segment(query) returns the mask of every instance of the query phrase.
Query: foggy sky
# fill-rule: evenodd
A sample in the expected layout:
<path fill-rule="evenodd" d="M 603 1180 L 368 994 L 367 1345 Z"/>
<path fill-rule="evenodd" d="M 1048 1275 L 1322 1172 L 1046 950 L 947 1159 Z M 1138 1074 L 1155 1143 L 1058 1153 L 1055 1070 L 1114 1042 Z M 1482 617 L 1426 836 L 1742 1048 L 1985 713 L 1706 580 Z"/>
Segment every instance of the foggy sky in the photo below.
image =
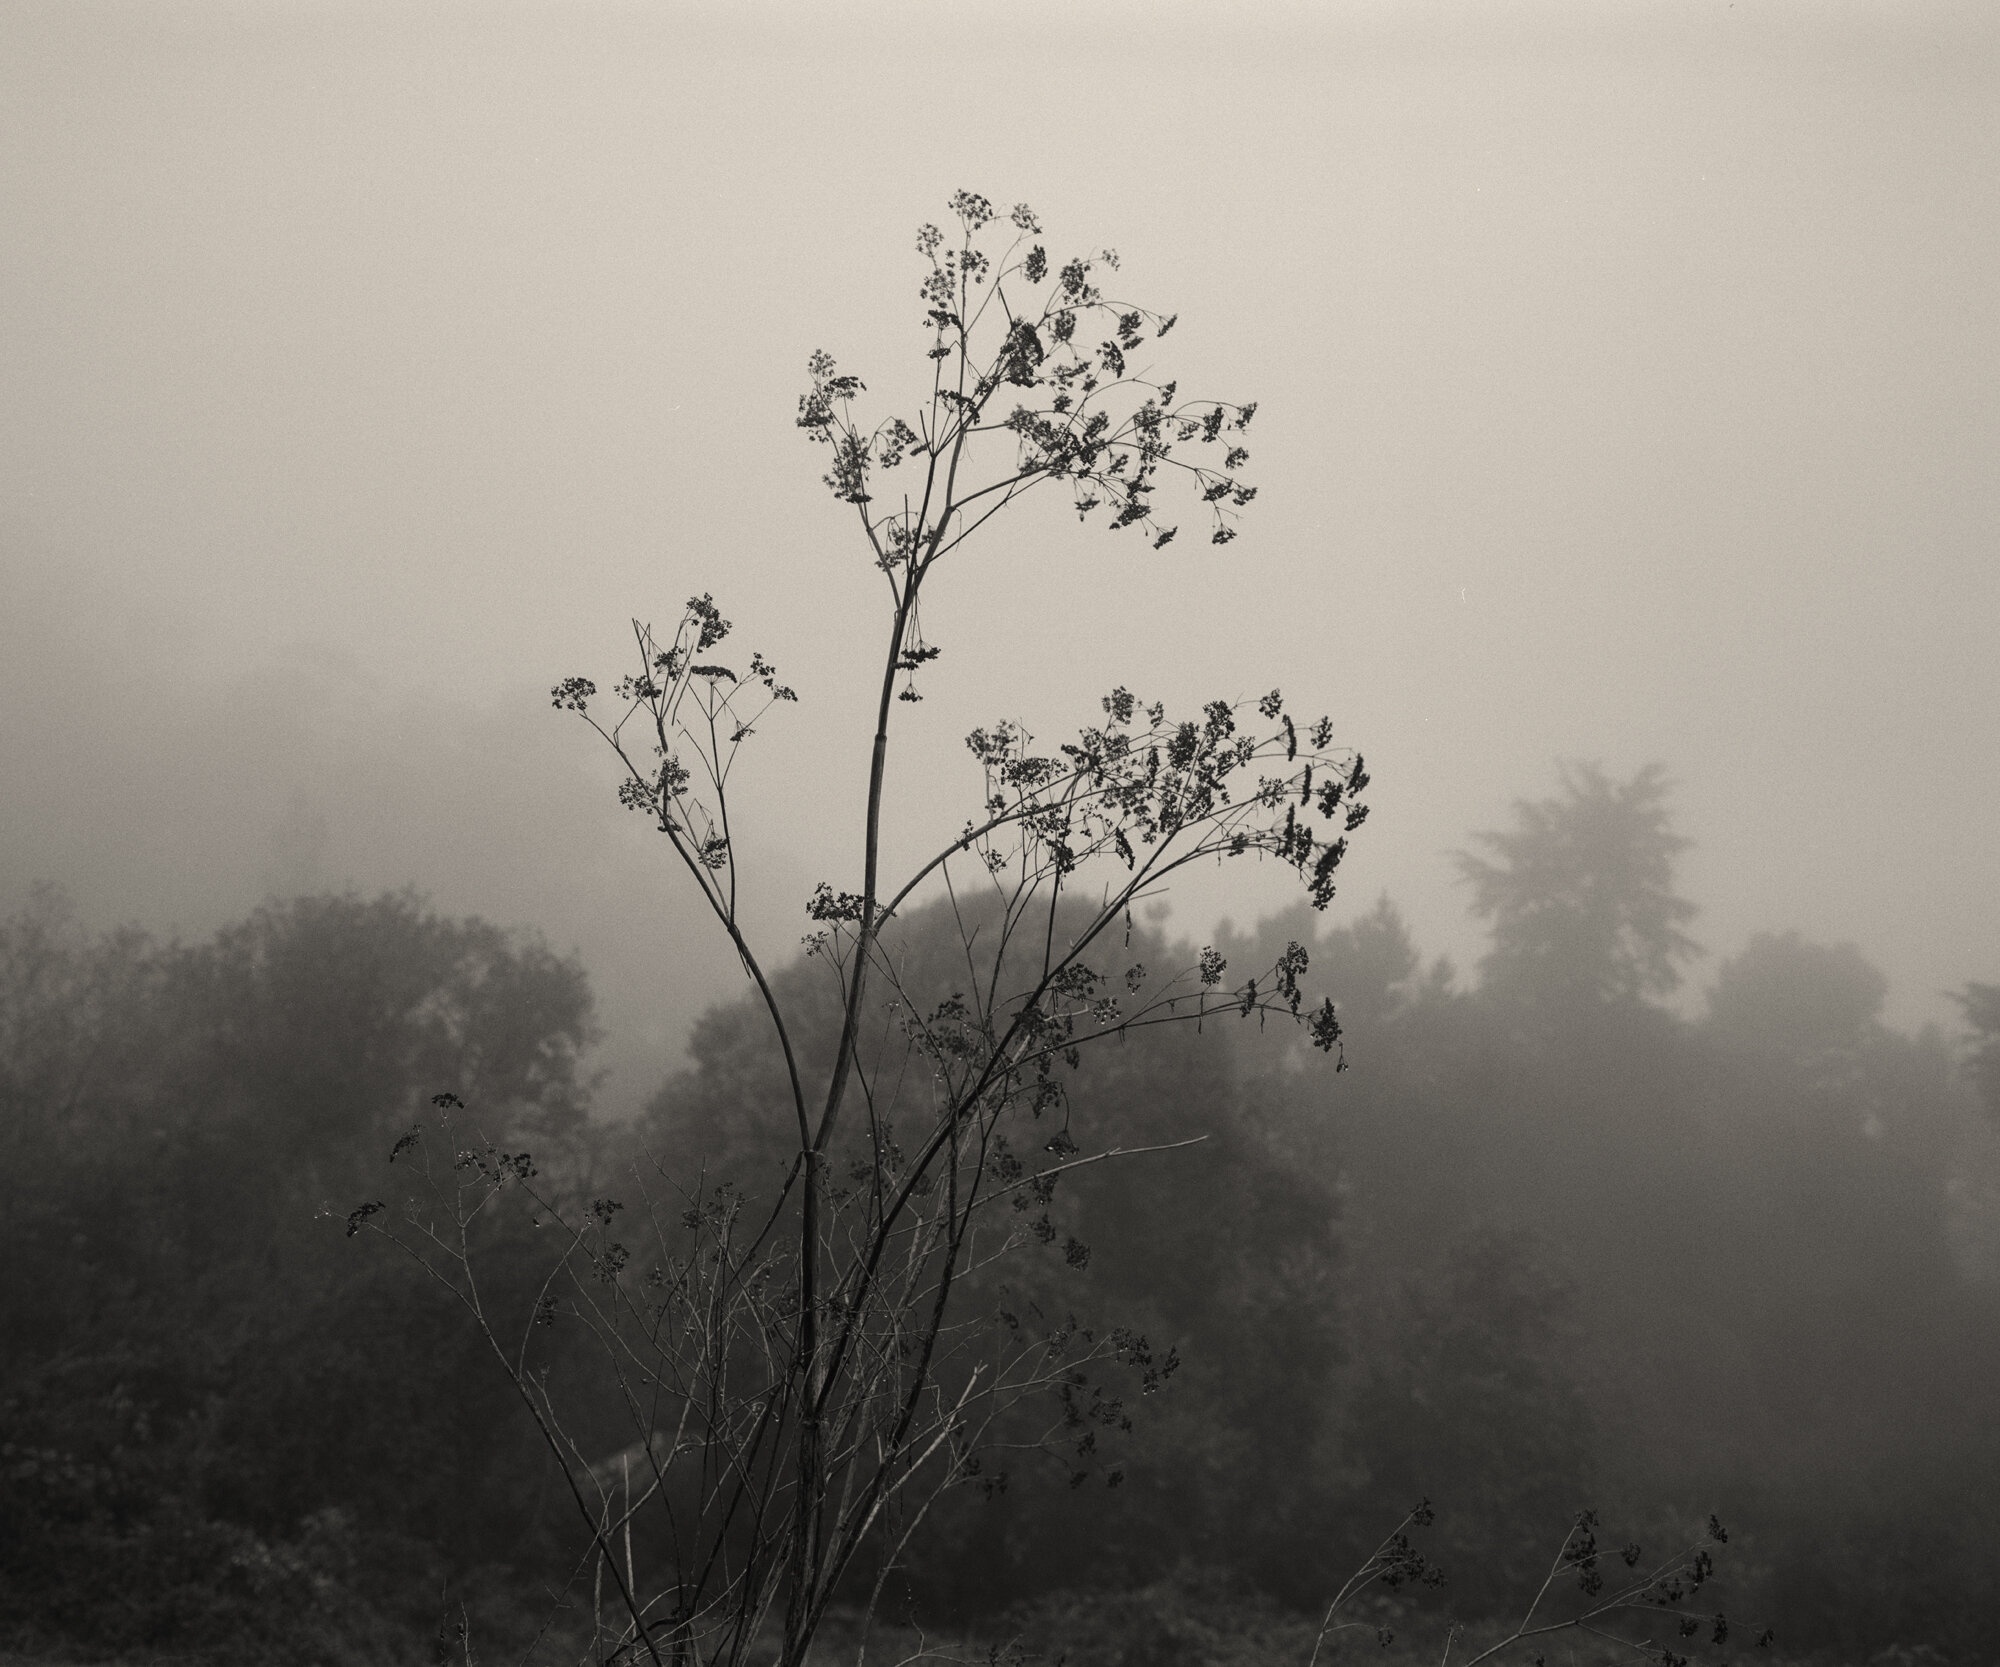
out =
<path fill-rule="evenodd" d="M 925 631 L 944 650 L 891 750 L 896 858 L 956 831 L 979 791 L 964 732 L 1009 715 L 1054 742 L 1118 682 L 1176 705 L 1282 688 L 1366 754 L 1377 783 L 1335 916 L 1390 892 L 1427 951 L 1478 958 L 1449 853 L 1552 785 L 1557 757 L 1669 767 L 1707 978 L 1758 929 L 1854 941 L 1890 975 L 1895 1020 L 1949 1019 L 1943 990 L 2000 975 L 2000 579 L 1996 578 L 2000 17 L 1990 6 L 1571 5 L 95 6 L 72 1 L 0 11 L 0 909 L 55 879 L 91 920 L 203 933 L 275 890 L 417 883 L 443 908 L 538 926 L 592 967 L 624 1096 L 645 1091 L 728 966 L 690 914 L 666 858 L 611 800 L 615 774 L 545 694 L 557 676 L 624 672 L 633 614 L 665 622 L 705 590 L 801 692 L 744 766 L 759 937 L 782 956 L 815 879 L 854 888 L 882 584 L 793 421 L 807 353 L 824 346 L 894 406 L 924 368 L 914 231 L 959 185 L 1037 208 L 1055 255 L 1114 245 L 1125 295 L 1181 316 L 1155 363 L 1190 395 L 1259 400 L 1243 536 L 1224 551 L 1188 539 L 1160 553 L 1030 499 L 926 591 Z M 1289 900 L 1274 874 L 1176 894 L 1174 922 L 1193 934 Z"/>

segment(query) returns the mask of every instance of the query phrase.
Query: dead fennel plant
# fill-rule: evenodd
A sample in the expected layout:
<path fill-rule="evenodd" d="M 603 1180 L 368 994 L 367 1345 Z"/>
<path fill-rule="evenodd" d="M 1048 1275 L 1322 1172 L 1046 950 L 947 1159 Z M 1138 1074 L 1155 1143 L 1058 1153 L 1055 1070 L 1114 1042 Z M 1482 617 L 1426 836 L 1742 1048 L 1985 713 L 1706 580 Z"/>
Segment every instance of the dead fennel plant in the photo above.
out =
<path fill-rule="evenodd" d="M 814 1062 L 742 926 L 730 775 L 756 725 L 796 697 L 760 653 L 724 662 L 731 625 L 709 592 L 693 597 L 670 632 L 633 622 L 633 665 L 604 704 L 592 680 L 565 678 L 552 699 L 592 727 L 620 766 L 620 800 L 656 827 L 754 985 L 785 1067 L 790 1170 L 770 1198 L 640 1167 L 624 1197 L 573 1198 L 541 1176 L 532 1158 L 480 1139 L 451 1095 L 396 1148 L 417 1179 L 399 1209 L 364 1204 L 348 1228 L 387 1234 L 458 1294 L 536 1422 L 589 1534 L 585 1563 L 612 1619 L 592 1645 L 629 1660 L 740 1664 L 774 1623 L 782 1667 L 799 1667 L 838 1590 L 872 1557 L 878 1584 L 945 1488 L 975 1482 L 1004 1415 L 1044 1396 L 1052 1407 L 1042 1436 L 1088 1466 L 1097 1427 L 1127 1420 L 1097 1370 L 1118 1363 L 1151 1388 L 1174 1364 L 1130 1332 L 1097 1333 L 1025 1305 L 955 1302 L 984 1270 L 1050 1229 L 1045 1207 L 1064 1172 L 1123 1154 L 1083 1151 L 1070 1135 L 1065 1078 L 1092 1048 L 1154 1028 L 1232 1014 L 1297 1022 L 1339 1065 L 1340 1029 L 1331 1001 L 1307 1002 L 1301 945 L 1239 979 L 1212 948 L 1180 970 L 1121 964 L 1134 909 L 1188 865 L 1255 857 L 1284 863 L 1322 909 L 1364 806 L 1362 760 L 1332 749 L 1332 723 L 1296 721 L 1277 689 L 1254 700 L 1219 699 L 1182 718 L 1116 687 L 1074 738 L 1046 753 L 1008 720 L 971 734 L 985 795 L 957 838 L 893 886 L 879 872 L 892 719 L 940 654 L 919 623 L 927 586 L 1001 510 L 1042 485 L 1066 491 L 1076 512 L 1169 544 L 1153 495 L 1168 480 L 1189 488 L 1219 546 L 1256 490 L 1239 482 L 1253 406 L 1184 398 L 1137 359 L 1175 320 L 1107 295 L 1112 252 L 1052 263 L 1033 212 L 959 192 L 953 234 L 920 230 L 930 387 L 918 410 L 864 427 L 854 413 L 864 385 L 816 352 L 797 422 L 829 455 L 826 485 L 848 510 L 882 586 L 886 616 L 857 891 L 822 884 L 809 902 L 808 953 L 837 986 L 842 1022 L 832 1061 Z M 614 1468 L 594 1471 L 549 1368 L 554 1348 L 591 1350 L 636 1439 Z M 966 977 L 942 1002 L 908 986 L 889 929 L 915 899 L 943 894 L 959 921 Z M 550 1249 L 528 1311 L 507 1312 L 480 1278 L 483 1223 L 507 1206 L 530 1214 Z M 893 1047 L 862 1045 L 875 1016 L 887 1015 Z"/>

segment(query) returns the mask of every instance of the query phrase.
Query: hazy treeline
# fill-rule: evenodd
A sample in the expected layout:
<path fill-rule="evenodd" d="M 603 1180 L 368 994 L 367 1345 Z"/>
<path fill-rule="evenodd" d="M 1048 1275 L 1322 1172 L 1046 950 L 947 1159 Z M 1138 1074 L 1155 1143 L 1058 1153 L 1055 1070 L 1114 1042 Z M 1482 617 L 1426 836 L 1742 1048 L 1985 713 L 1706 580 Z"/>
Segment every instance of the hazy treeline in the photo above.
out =
<path fill-rule="evenodd" d="M 1474 980 L 1425 962 L 1389 903 L 1332 929 L 1307 910 L 1218 942 L 1231 961 L 1258 965 L 1297 937 L 1341 1005 L 1352 1069 L 1337 1077 L 1296 1037 L 1224 1017 L 1095 1059 L 1031 1137 L 1096 1150 L 1207 1140 L 1080 1170 L 1022 1213 L 1024 1253 L 979 1275 L 976 1299 L 1142 1330 L 1172 1375 L 1107 1421 L 1040 1407 L 938 1517 L 891 1598 L 930 1616 L 989 1613 L 1062 1587 L 1217 1581 L 1302 1607 L 1322 1599 L 1420 1494 L 1440 1507 L 1430 1547 L 1452 1578 L 1434 1602 L 1471 1617 L 1514 1599 L 1582 1504 L 1644 1542 L 1715 1509 L 1732 1527 L 1731 1609 L 1772 1623 L 1795 1650 L 1926 1643 L 1981 1659 L 2000 1632 L 2000 1431 L 1991 1412 L 2000 1370 L 2000 1138 L 1954 1040 L 1882 1025 L 1883 980 L 1856 950 L 1769 935 L 1720 967 L 1695 1019 L 1663 1005 L 1689 955 L 1660 781 L 1578 771 L 1464 864 L 1494 949 Z M 434 1285 L 341 1229 L 355 1202 L 392 1194 L 388 1147 L 445 1088 L 584 1187 L 643 1145 L 689 1179 L 768 1190 L 787 1155 L 779 1064 L 750 1002 L 721 1001 L 638 1126 L 609 1130 L 587 1119 L 590 998 L 583 970 L 529 938 L 433 915 L 408 895 L 276 903 L 198 947 L 75 932 L 50 898 L 0 931 L 0 1245 L 5 1363 L 0 1389 L 0 1611 L 10 1625 L 107 1643 L 204 1646 L 313 1632 L 328 1655 L 393 1656 L 463 1598 L 504 1633 L 568 1578 L 580 1542 L 525 1417 Z M 958 933 L 936 912 L 910 917 L 890 944 L 910 987 L 951 994 Z M 840 1022 L 831 978 L 808 959 L 783 970 L 807 1054 L 830 1050 Z M 1199 951 L 1137 924 L 1117 955 L 1172 966 Z M 503 1300 L 521 1220 L 493 1221 L 490 1276 Z"/>
<path fill-rule="evenodd" d="M 451 1087 L 556 1150 L 583 1138 L 590 995 L 582 968 L 482 922 L 438 919 L 409 894 L 366 900 L 328 895 L 272 905 L 192 949 L 125 932 L 87 939 L 48 895 L 0 931 L 0 1122 L 9 1158 L 0 1194 L 0 1331 L 7 1339 L 0 1393 L 0 1615 L 17 1627 L 107 1645 L 299 1650 L 306 1639 L 356 1660 L 378 1659 L 436 1620 L 442 1596 L 487 1569 L 504 1582 L 554 1555 L 534 1506 L 546 1479 L 523 1419 L 448 1300 L 409 1267 L 351 1252 L 340 1217 L 385 1186 L 384 1156 L 429 1093 Z"/>

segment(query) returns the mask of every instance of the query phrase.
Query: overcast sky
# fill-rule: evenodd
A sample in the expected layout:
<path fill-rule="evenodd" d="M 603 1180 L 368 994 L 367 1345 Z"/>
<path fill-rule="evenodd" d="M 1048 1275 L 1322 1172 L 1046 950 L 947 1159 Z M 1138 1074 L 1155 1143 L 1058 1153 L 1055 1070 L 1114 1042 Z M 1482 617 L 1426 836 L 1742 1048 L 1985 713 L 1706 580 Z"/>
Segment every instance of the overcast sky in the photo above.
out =
<path fill-rule="evenodd" d="M 1890 975 L 1896 1021 L 1949 1020 L 1945 989 L 2000 975 L 2000 492 L 2000 10 L 1989 5 L 1277 4 L 188 5 L 12 4 L 0 26 L 0 908 L 55 879 L 88 918 L 202 933 L 279 889 L 415 882 L 442 907 L 540 927 L 591 965 L 614 1037 L 615 1099 L 645 1090 L 728 965 L 700 935 L 665 859 L 611 802 L 612 772 L 545 692 L 558 675 L 621 673 L 635 613 L 670 623 L 690 591 L 709 591 L 803 695 L 745 765 L 759 933 L 782 953 L 814 879 L 854 887 L 880 583 L 792 418 L 815 346 L 891 395 L 924 368 L 914 231 L 960 185 L 1038 210 L 1055 252 L 1116 246 L 1127 296 L 1181 315 L 1157 362 L 1191 394 L 1260 401 L 1242 538 L 1158 552 L 1030 501 L 926 594 L 926 631 L 944 650 L 891 755 L 897 854 L 958 827 L 979 792 L 965 730 L 1010 715 L 1053 740 L 1116 682 L 1176 703 L 1283 688 L 1366 754 L 1378 786 L 1337 913 L 1391 894 L 1428 952 L 1478 958 L 1449 853 L 1554 785 L 1558 757 L 1669 768 L 1708 977 L 1762 928 L 1855 942 Z M 1287 900 L 1274 877 L 1176 896 L 1174 921 L 1193 934 Z"/>

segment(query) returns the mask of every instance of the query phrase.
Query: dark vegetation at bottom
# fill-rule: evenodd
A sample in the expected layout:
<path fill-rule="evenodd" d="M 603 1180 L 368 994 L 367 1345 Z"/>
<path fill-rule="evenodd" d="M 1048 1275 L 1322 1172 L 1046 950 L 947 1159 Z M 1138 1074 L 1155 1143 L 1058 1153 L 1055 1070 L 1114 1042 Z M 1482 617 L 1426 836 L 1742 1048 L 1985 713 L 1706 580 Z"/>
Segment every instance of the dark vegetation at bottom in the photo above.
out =
<path fill-rule="evenodd" d="M 1881 1025 L 1882 980 L 1854 951 L 1766 937 L 1722 968 L 1704 1016 L 1692 1023 L 1575 966 L 1496 956 L 1476 989 L 1420 960 L 1388 906 L 1312 938 L 1313 919 L 1269 921 L 1255 938 L 1309 940 L 1348 1022 L 1353 1070 L 1339 1080 L 1297 1070 L 1290 1041 L 1246 1026 L 1123 1049 L 1085 1071 L 1073 1134 L 1087 1149 L 1209 1135 L 1205 1146 L 1084 1172 L 1057 1199 L 1063 1229 L 1093 1246 L 1086 1269 L 1053 1252 L 1021 1275 L 1033 1299 L 1174 1342 L 1184 1365 L 1113 1446 L 1121 1486 L 1022 1454 L 953 1496 L 890 1592 L 886 1626 L 913 1619 L 1089 1664 L 1304 1660 L 1320 1604 L 1419 1494 L 1439 1502 L 1426 1547 L 1450 1576 L 1440 1592 L 1390 1598 L 1405 1645 L 1515 1610 L 1581 1503 L 1640 1541 L 1663 1543 L 1714 1508 L 1734 1531 L 1716 1602 L 1775 1626 L 1786 1657 L 1981 1662 L 2000 1658 L 1999 1216 L 1995 1133 L 1947 1040 Z M 382 1194 L 386 1151 L 431 1093 L 449 1088 L 582 1188 L 633 1141 L 751 1187 L 769 1179 L 767 1053 L 747 1005 L 719 1005 L 639 1129 L 593 1126 L 580 1062 L 592 1036 L 585 974 L 536 943 L 393 896 L 278 903 L 196 947 L 73 932 L 50 902 L 0 932 L 0 1336 L 0 1632 L 17 1645 L 331 1663 L 462 1658 L 461 1623 L 487 1662 L 525 1649 L 564 1594 L 549 1650 L 592 1599 L 571 1507 L 508 1387 L 422 1271 L 342 1236 L 353 1200 Z M 504 1297 L 529 1226 L 500 1213 L 491 1224 L 487 1275 Z M 588 1394 L 588 1363 L 551 1338 L 547 1366 Z M 629 1439 L 606 1409 L 606 1451 Z M 1218 947 L 1255 960 L 1251 936 Z"/>

